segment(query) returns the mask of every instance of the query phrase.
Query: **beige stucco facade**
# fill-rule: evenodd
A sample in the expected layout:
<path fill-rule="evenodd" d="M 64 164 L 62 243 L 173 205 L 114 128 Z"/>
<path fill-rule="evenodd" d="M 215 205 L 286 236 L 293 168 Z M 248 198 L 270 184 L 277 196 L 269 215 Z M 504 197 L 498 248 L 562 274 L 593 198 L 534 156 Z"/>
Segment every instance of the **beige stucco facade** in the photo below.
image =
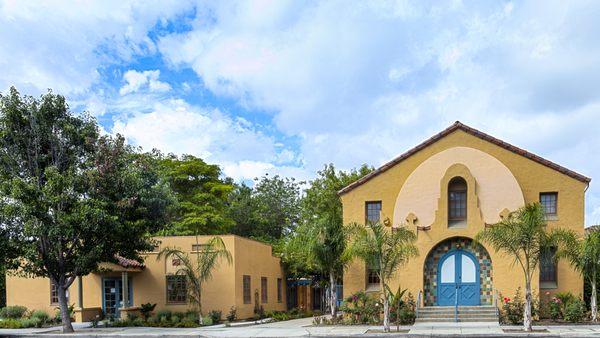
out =
<path fill-rule="evenodd" d="M 458 123 L 381 168 L 374 174 L 340 192 L 343 205 L 344 223 L 365 223 L 365 203 L 369 201 L 381 201 L 381 220 L 389 219 L 392 227 L 407 226 L 416 232 L 419 255 L 399 270 L 390 286 L 394 290 L 400 285 L 416 296 L 425 289 L 432 287 L 424 276 L 427 272 L 427 258 L 440 243 L 455 238 L 464 242 L 471 239 L 488 224 L 497 223 L 506 212 L 515 210 L 526 203 L 539 202 L 540 193 L 558 192 L 558 211 L 556 217 L 549 218 L 547 226 L 551 228 L 559 227 L 571 229 L 582 235 L 584 230 L 584 195 L 589 183 L 589 179 L 532 155 L 473 129 Z M 483 284 L 486 277 L 494 291 L 511 297 L 519 286 L 523 289 L 523 273 L 511 258 L 495 251 L 484 244 L 482 255 L 491 260 L 491 272 L 480 278 Z M 448 184 L 454 177 L 462 177 L 467 183 L 467 217 L 465 226 L 448 227 Z M 533 287 L 536 294 L 561 291 L 570 291 L 577 295 L 583 292 L 582 278 L 565 262 L 558 263 L 556 287 L 541 290 L 537 275 Z M 367 282 L 365 265 L 356 259 L 344 274 L 344 295 L 348 296 L 356 291 L 374 289 Z M 481 272 L 490 268 L 481 266 Z M 437 305 L 433 302 L 425 305 Z"/>
<path fill-rule="evenodd" d="M 253 317 L 256 293 L 258 293 L 258 301 L 265 311 L 274 310 L 283 311 L 286 306 L 285 275 L 279 258 L 273 256 L 271 246 L 263 243 L 233 235 L 220 236 L 233 258 L 230 265 L 222 259 L 212 275 L 212 279 L 204 285 L 202 305 L 204 314 L 211 310 L 221 310 L 224 318 L 232 306 L 236 306 L 238 319 Z M 101 265 L 112 270 L 89 274 L 82 279 L 83 309 L 91 309 L 90 314 L 104 307 L 103 281 L 109 278 L 122 279 L 123 273 L 127 271 L 127 277 L 130 281 L 131 293 L 130 305 L 135 308 L 144 303 L 157 303 L 155 311 L 166 309 L 177 311 L 185 311 L 191 308 L 190 303 L 171 303 L 167 301 L 167 287 L 166 276 L 174 274 L 177 268 L 175 261 L 163 259 L 157 260 L 158 252 L 164 247 L 176 247 L 188 253 L 193 258 L 192 244 L 196 244 L 195 237 L 190 236 L 155 237 L 160 244 L 153 252 L 144 253 L 144 268 L 125 268 L 115 264 L 105 264 Z M 24 278 L 8 274 L 6 284 L 8 305 L 22 305 L 30 309 L 41 309 L 53 314 L 56 310 L 57 304 L 51 304 L 50 280 L 46 278 Z M 82 319 L 78 309 L 80 292 L 78 280 L 69 288 L 69 303 L 76 306 L 76 319 Z M 251 301 L 244 304 L 243 293 L 243 275 L 250 276 Z M 261 278 L 267 278 L 267 302 L 263 303 L 261 297 Z M 200 236 L 199 244 L 207 242 L 213 236 Z M 281 284 L 281 298 L 278 300 L 278 278 Z"/>

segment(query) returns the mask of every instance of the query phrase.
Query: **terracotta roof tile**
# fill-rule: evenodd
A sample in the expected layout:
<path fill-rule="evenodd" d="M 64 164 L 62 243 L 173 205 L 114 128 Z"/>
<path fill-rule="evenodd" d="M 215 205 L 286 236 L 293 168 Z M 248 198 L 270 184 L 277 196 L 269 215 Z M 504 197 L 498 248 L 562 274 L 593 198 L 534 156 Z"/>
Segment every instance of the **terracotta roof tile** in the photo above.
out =
<path fill-rule="evenodd" d="M 145 266 L 144 264 L 139 262 L 135 260 L 125 258 L 118 255 L 115 255 L 115 259 L 117 260 L 118 265 L 119 265 L 125 268 L 144 268 Z"/>
<path fill-rule="evenodd" d="M 363 184 L 374 177 L 382 173 L 416 153 L 425 148 L 431 145 L 448 135 L 457 130 L 461 130 L 467 133 L 501 147 L 512 152 L 532 160 L 582 182 L 590 184 L 591 179 L 587 177 L 527 151 L 518 147 L 512 145 L 464 124 L 458 121 L 446 129 L 430 138 L 387 163 L 367 175 L 338 191 L 339 196 L 344 194 Z"/>

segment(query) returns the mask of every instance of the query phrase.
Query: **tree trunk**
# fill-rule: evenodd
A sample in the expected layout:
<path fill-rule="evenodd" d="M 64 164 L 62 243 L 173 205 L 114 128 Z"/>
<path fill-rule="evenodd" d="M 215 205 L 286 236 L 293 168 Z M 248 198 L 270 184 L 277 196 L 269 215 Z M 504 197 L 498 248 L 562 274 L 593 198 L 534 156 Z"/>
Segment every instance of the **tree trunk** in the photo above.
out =
<path fill-rule="evenodd" d="M 199 303 L 197 307 L 198 314 L 199 318 L 199 325 L 202 326 L 204 325 L 203 321 L 203 317 L 201 311 L 202 313 L 201 308 L 201 304 Z"/>
<path fill-rule="evenodd" d="M 595 274 L 592 278 L 591 285 L 592 288 L 591 293 L 591 297 L 590 301 L 591 311 L 592 321 L 595 322 L 597 321 L 597 295 L 596 282 L 596 278 Z"/>
<path fill-rule="evenodd" d="M 330 312 L 333 320 L 335 318 L 337 314 L 337 297 L 336 282 L 335 275 L 333 271 L 330 271 L 329 275 L 330 283 Z"/>
<path fill-rule="evenodd" d="M 380 287 L 382 291 L 383 297 L 383 313 L 384 311 L 383 326 L 384 332 L 390 332 L 389 311 L 389 304 L 386 290 L 385 289 L 385 285 L 383 280 L 380 276 Z"/>
<path fill-rule="evenodd" d="M 525 304 L 523 326 L 524 324 L 524 331 L 532 331 L 532 297 L 531 284 L 529 279 L 526 280 L 525 291 Z"/>
<path fill-rule="evenodd" d="M 59 305 L 60 309 L 62 325 L 62 333 L 70 333 L 74 332 L 74 330 L 71 321 L 69 310 L 69 306 L 66 295 L 66 289 L 62 285 L 58 285 L 60 283 L 54 283 L 58 286 L 55 288 L 57 289 Z"/>

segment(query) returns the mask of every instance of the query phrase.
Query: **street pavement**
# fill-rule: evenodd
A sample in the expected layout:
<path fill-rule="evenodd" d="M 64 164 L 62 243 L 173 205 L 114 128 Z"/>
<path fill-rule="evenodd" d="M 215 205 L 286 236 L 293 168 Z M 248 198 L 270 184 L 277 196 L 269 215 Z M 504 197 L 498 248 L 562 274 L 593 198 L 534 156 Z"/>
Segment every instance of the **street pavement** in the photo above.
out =
<path fill-rule="evenodd" d="M 517 332 L 522 327 L 516 326 L 501 326 L 495 323 L 419 323 L 412 326 L 401 326 L 399 332 L 395 332 L 396 327 L 388 334 L 382 333 L 382 326 L 312 326 L 312 318 L 301 319 L 245 326 L 240 325 L 228 327 L 222 325 L 200 328 L 153 328 L 139 327 L 117 328 L 92 328 L 85 324 L 75 324 L 75 334 L 60 334 L 60 327 L 37 329 L 0 329 L 0 336 L 26 336 L 63 337 L 67 336 L 88 337 L 120 337 L 124 336 L 145 337 L 225 337 L 229 338 L 240 337 L 395 337 L 541 337 L 600 337 L 600 325 L 574 325 L 536 326 L 533 333 Z M 511 329 L 513 332 L 504 332 Z"/>

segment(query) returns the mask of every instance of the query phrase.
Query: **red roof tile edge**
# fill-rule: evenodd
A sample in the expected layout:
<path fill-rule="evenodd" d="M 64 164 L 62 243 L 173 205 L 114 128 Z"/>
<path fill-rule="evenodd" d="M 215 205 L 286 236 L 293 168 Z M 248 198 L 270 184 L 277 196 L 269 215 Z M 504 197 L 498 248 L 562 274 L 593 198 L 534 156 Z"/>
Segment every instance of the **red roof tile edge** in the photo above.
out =
<path fill-rule="evenodd" d="M 439 140 L 457 130 L 461 130 L 467 133 L 496 145 L 541 164 L 582 182 L 589 184 L 592 179 L 585 176 L 525 150 L 510 144 L 462 123 L 457 121 L 449 127 L 418 145 L 383 165 L 369 174 L 338 191 L 338 195 L 342 195 L 365 183 L 374 177 L 382 173 L 416 153 L 425 148 L 433 144 Z"/>

